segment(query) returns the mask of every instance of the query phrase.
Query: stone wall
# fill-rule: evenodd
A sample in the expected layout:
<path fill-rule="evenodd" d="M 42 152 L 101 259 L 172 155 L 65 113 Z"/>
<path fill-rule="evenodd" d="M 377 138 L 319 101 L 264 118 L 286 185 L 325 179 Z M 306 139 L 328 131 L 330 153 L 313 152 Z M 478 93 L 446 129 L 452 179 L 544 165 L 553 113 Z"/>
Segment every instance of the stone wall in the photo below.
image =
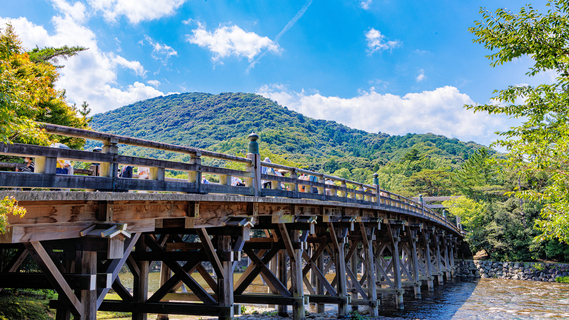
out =
<path fill-rule="evenodd" d="M 457 271 L 456 275 L 460 277 L 498 278 L 505 279 L 520 280 L 554 282 L 557 277 L 564 276 L 569 276 L 569 264 L 542 263 L 536 262 L 502 262 L 474 260 L 466 260 L 462 261 L 456 261 L 457 267 Z"/>

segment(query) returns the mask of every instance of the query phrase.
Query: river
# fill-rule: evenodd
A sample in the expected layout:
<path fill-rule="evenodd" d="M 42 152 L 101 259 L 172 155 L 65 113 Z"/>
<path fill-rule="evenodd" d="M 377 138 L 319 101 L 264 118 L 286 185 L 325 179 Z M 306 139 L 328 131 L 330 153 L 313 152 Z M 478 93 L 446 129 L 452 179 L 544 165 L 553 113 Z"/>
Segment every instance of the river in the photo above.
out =
<path fill-rule="evenodd" d="M 435 291 L 429 292 L 426 287 L 422 287 L 422 299 L 414 299 L 412 288 L 405 295 L 404 310 L 398 310 L 395 306 L 393 296 L 381 296 L 380 319 L 435 319 L 439 320 L 452 319 L 569 319 L 569 284 L 562 284 L 551 282 L 543 282 L 497 279 L 473 279 L 469 280 L 456 280 L 447 283 L 443 286 L 435 286 Z M 252 292 L 267 292 L 267 287 L 258 277 L 247 291 Z M 155 291 L 158 287 L 159 273 L 150 273 L 150 292 Z M 130 274 L 121 274 L 121 279 L 129 288 L 132 280 Z M 336 306 L 328 305 L 326 311 L 336 310 Z M 307 311 L 314 312 L 315 306 L 307 306 Z M 201 276 L 194 274 L 198 282 L 202 282 Z M 259 314 L 258 319 L 265 318 Z M 334 277 L 331 273 L 326 277 Z"/>
<path fill-rule="evenodd" d="M 542 282 L 496 279 L 478 279 L 464 281 L 458 280 L 448 283 L 441 287 L 436 285 L 434 293 L 423 290 L 421 299 L 414 299 L 412 293 L 405 296 L 405 310 L 397 310 L 393 302 L 393 298 L 385 297 L 381 300 L 382 305 L 380 314 L 388 319 L 402 318 L 407 319 L 540 319 L 569 319 L 569 284 L 563 284 L 548 282 Z"/>

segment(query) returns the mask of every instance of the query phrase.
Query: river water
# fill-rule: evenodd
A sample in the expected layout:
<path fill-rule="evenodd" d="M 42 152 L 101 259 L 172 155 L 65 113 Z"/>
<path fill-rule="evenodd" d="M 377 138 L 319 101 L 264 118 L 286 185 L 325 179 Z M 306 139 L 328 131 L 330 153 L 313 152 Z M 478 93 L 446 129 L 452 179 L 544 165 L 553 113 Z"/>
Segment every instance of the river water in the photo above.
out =
<path fill-rule="evenodd" d="M 493 319 L 569 319 L 569 284 L 499 279 L 477 279 L 468 281 L 460 280 L 448 283 L 443 286 L 435 286 L 435 292 L 429 292 L 422 288 L 422 299 L 414 299 L 412 294 L 406 294 L 404 310 L 396 310 L 392 297 L 384 296 L 381 303 L 380 315 L 388 319 Z"/>
<path fill-rule="evenodd" d="M 435 286 L 434 292 L 429 292 L 426 287 L 422 287 L 422 296 L 419 300 L 414 298 L 412 289 L 406 290 L 403 310 L 398 310 L 395 305 L 393 296 L 381 296 L 380 319 L 435 319 L 439 320 L 452 319 L 569 319 L 569 284 L 562 284 L 551 282 L 544 282 L 497 279 L 472 279 L 470 280 L 454 280 L 441 286 Z M 267 293 L 268 288 L 258 277 L 248 289 L 249 292 Z M 159 286 L 159 273 L 150 273 L 150 292 L 156 291 Z M 127 287 L 131 288 L 132 278 L 131 274 L 121 274 L 121 278 Z M 333 312 L 337 309 L 335 305 L 326 305 L 326 312 Z M 315 313 L 315 305 L 307 306 L 307 311 Z M 200 274 L 194 274 L 194 278 L 203 285 Z M 259 314 L 258 319 L 267 318 Z M 332 278 L 332 273 L 325 276 Z"/>

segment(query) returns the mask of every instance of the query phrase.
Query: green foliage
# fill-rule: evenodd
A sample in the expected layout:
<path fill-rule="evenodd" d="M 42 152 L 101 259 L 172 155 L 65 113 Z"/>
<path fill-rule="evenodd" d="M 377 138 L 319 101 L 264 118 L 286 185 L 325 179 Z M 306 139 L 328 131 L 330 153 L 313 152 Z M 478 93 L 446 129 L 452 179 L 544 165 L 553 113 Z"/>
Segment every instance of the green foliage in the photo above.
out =
<path fill-rule="evenodd" d="M 530 5 L 520 9 L 519 13 L 514 13 L 504 9 L 498 9 L 493 13 L 481 8 L 482 20 L 469 30 L 477 37 L 474 41 L 482 44 L 494 53 L 487 56 L 491 61 L 492 66 L 500 65 L 525 56 L 534 61 L 526 75 L 534 76 L 541 72 L 551 72 L 557 75 L 553 84 L 542 84 L 537 86 L 523 85 L 510 86 L 506 89 L 495 92 L 494 100 L 496 104 L 466 106 L 478 112 L 482 111 L 491 114 L 502 114 L 522 120 L 522 124 L 507 131 L 501 133 L 502 139 L 495 144 L 506 148 L 508 156 L 503 162 L 521 176 L 528 177 L 541 173 L 548 174 L 548 183 L 544 188 L 518 189 L 518 196 L 544 204 L 537 226 L 542 232 L 540 240 L 557 238 L 569 244 L 569 217 L 566 213 L 569 209 L 569 167 L 567 161 L 569 146 L 569 89 L 569 59 L 566 55 L 569 37 L 569 0 L 549 0 L 547 4 L 549 8 L 546 13 L 540 13 Z"/>
<path fill-rule="evenodd" d="M 0 319 L 42 320 L 54 319 L 53 315 L 50 312 L 45 301 L 34 299 L 29 296 L 11 295 L 0 296 Z"/>
<path fill-rule="evenodd" d="M 87 128 L 87 121 L 85 116 L 78 116 L 76 107 L 66 104 L 64 90 L 55 90 L 55 83 L 59 76 L 54 65 L 47 62 L 33 62 L 24 50 L 12 26 L 8 24 L 4 30 L 0 30 L 0 141 L 5 143 L 20 142 L 48 145 L 52 142 L 60 142 L 68 144 L 71 148 L 80 148 L 84 143 L 84 139 L 52 136 L 48 136 L 38 128 L 35 122 L 45 122 L 82 128 Z"/>
<path fill-rule="evenodd" d="M 48 62 L 53 63 L 57 63 L 60 58 L 66 60 L 70 57 L 77 55 L 80 52 L 89 49 L 84 47 L 79 46 L 67 47 L 69 46 L 64 46 L 60 48 L 47 47 L 43 48 L 37 47 L 27 52 L 29 56 L 30 61 L 37 63 Z M 61 66 L 56 66 L 57 68 L 61 68 Z"/>
<path fill-rule="evenodd" d="M 535 263 L 534 265 L 533 263 L 533 268 L 538 271 L 543 271 L 545 270 L 545 266 L 541 263 Z"/>
<path fill-rule="evenodd" d="M 556 277 L 555 281 L 559 283 L 569 283 L 569 276 L 565 276 L 561 277 Z"/>
<path fill-rule="evenodd" d="M 452 198 L 442 203 L 453 216 L 457 216 L 461 218 L 462 224 L 467 231 L 475 230 L 482 227 L 485 211 L 484 204 L 471 199 L 464 196 L 460 196 L 462 197 Z"/>
<path fill-rule="evenodd" d="M 26 209 L 18 206 L 18 203 L 15 198 L 11 197 L 6 197 L 2 200 L 0 200 L 0 234 L 4 234 L 9 226 L 8 219 L 9 215 L 19 216 L 20 218 L 24 216 L 26 212 Z"/>

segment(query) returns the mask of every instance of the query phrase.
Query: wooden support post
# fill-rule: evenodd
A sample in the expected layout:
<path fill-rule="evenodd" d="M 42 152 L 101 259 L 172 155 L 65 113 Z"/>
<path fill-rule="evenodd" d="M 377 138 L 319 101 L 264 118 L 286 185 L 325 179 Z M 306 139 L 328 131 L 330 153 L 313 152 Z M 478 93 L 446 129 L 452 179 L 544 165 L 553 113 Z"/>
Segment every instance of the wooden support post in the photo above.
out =
<path fill-rule="evenodd" d="M 435 233 L 436 259 L 437 273 L 438 285 L 444 285 L 443 272 L 441 265 L 441 261 L 440 242 L 440 237 L 436 234 Z"/>
<path fill-rule="evenodd" d="M 233 306 L 234 302 L 233 291 L 233 262 L 224 260 L 221 262 L 223 277 L 219 276 L 217 277 L 218 281 L 217 285 L 218 291 L 218 300 L 219 306 L 230 307 L 227 309 L 228 314 L 220 315 L 219 318 L 221 320 L 230 320 L 234 318 L 234 310 Z M 224 235 L 218 237 L 218 251 L 225 252 L 232 252 L 231 240 L 231 236 Z"/>
<path fill-rule="evenodd" d="M 451 276 L 454 277 L 456 270 L 454 258 L 454 247 L 456 243 L 456 240 L 455 242 L 453 237 L 450 244 L 450 253 L 449 255 L 451 272 Z"/>
<path fill-rule="evenodd" d="M 149 261 L 138 261 L 137 264 L 140 272 L 138 275 L 134 275 L 133 282 L 133 299 L 135 303 L 145 303 L 148 298 L 148 283 L 149 265 Z M 141 235 L 135 247 L 135 252 L 147 252 L 147 246 L 145 243 L 145 239 L 146 235 Z M 132 320 L 147 320 L 147 313 L 136 310 L 132 311 Z"/>
<path fill-rule="evenodd" d="M 291 292 L 292 296 L 298 298 L 302 298 L 296 304 L 292 306 L 293 312 L 293 319 L 296 320 L 305 319 L 304 296 L 302 268 L 302 254 L 303 250 L 302 247 L 294 250 L 295 260 L 291 259 Z M 295 242 L 299 242 L 300 238 L 300 230 L 293 230 L 293 238 Z M 307 232 L 306 230 L 303 232 Z"/>
<path fill-rule="evenodd" d="M 425 261 L 427 272 L 427 280 L 428 290 L 430 291 L 434 291 L 433 275 L 432 271 L 432 267 L 430 251 L 430 240 L 431 230 L 426 228 L 423 232 L 424 244 L 425 245 L 424 252 Z"/>
<path fill-rule="evenodd" d="M 171 273 L 170 268 L 163 262 L 161 262 L 160 273 L 160 287 L 164 286 L 165 283 L 170 279 Z M 169 318 L 168 314 L 158 314 L 157 319 L 158 320 L 168 320 Z"/>
<path fill-rule="evenodd" d="M 357 249 L 355 249 L 356 252 L 351 256 L 350 261 L 350 267 L 352 271 L 356 278 L 357 279 L 352 279 L 352 283 L 351 287 L 355 289 L 356 285 L 354 282 L 357 282 L 358 269 L 357 268 L 358 262 L 358 258 Z M 358 292 L 356 291 L 352 291 L 351 296 L 352 301 L 353 301 L 358 298 Z M 358 310 L 358 306 L 356 305 L 352 305 L 351 308 L 352 311 L 356 311 Z M 357 241 L 352 241 L 351 245 L 357 247 L 358 244 Z"/>
<path fill-rule="evenodd" d="M 444 239 L 444 255 L 445 275 L 447 283 L 449 280 L 450 282 L 451 277 L 451 273 L 449 261 L 449 242 L 447 238 L 445 236 Z"/>
<path fill-rule="evenodd" d="M 287 287 L 287 253 L 285 249 L 281 249 L 278 253 L 278 277 L 281 282 Z M 278 315 L 282 317 L 288 317 L 288 314 L 287 305 L 278 305 Z"/>
<path fill-rule="evenodd" d="M 96 320 L 97 316 L 97 297 L 98 297 L 96 288 L 93 290 L 81 290 L 81 301 L 83 308 L 81 320 Z M 97 275 L 97 251 L 82 251 L 81 264 L 81 269 L 80 267 L 81 274 L 86 274 Z"/>
<path fill-rule="evenodd" d="M 324 295 L 324 285 L 322 280 L 321 279 L 317 279 L 317 283 L 316 287 L 318 296 L 319 295 Z M 322 253 L 318 258 L 316 264 L 317 262 L 317 268 L 321 271 L 323 272 L 324 268 L 324 254 Z M 318 303 L 317 306 L 317 313 L 323 313 L 325 310 L 325 304 L 323 303 Z M 320 243 L 319 246 L 326 246 L 326 244 L 324 243 Z M 316 272 L 313 272 L 314 275 L 316 275 Z"/>
<path fill-rule="evenodd" d="M 269 263 L 269 269 L 272 273 L 276 275 L 277 273 L 278 256 L 277 254 Z M 268 305 L 269 308 L 276 308 L 276 305 Z"/>
<path fill-rule="evenodd" d="M 339 243 L 337 235 L 335 228 L 332 223 L 328 223 L 329 231 L 333 248 L 334 248 L 336 257 L 335 262 L 336 270 L 336 274 L 338 289 L 338 294 L 341 300 L 338 304 L 338 317 L 347 317 L 347 283 L 345 265 L 345 250 L 344 243 Z"/>
<path fill-rule="evenodd" d="M 401 279 L 401 269 L 399 255 L 400 255 L 399 248 L 399 227 L 396 229 L 390 225 L 389 225 L 388 229 L 390 233 L 393 248 L 392 257 L 392 261 L 394 281 L 394 288 L 396 292 L 396 306 L 399 310 L 404 308 L 403 301 L 403 293 Z"/>
<path fill-rule="evenodd" d="M 417 239 L 416 235 L 418 231 L 410 228 L 408 232 L 408 236 L 412 266 L 413 272 L 414 288 L 414 292 L 415 298 L 421 298 L 421 282 L 419 272 L 419 267 L 417 253 L 417 243 L 416 245 Z"/>
<path fill-rule="evenodd" d="M 363 263 L 362 265 L 367 271 L 367 280 L 368 298 L 373 301 L 377 301 L 376 274 L 374 264 L 375 258 L 373 250 L 372 242 L 369 241 L 365 226 L 362 222 L 359 222 L 360 231 L 362 235 L 363 239 L 362 243 L 364 252 L 364 258 L 365 266 Z M 369 306 L 369 312 L 371 316 L 378 317 L 378 305 L 374 304 L 373 306 Z M 372 236 L 374 231 L 372 228 Z"/>

